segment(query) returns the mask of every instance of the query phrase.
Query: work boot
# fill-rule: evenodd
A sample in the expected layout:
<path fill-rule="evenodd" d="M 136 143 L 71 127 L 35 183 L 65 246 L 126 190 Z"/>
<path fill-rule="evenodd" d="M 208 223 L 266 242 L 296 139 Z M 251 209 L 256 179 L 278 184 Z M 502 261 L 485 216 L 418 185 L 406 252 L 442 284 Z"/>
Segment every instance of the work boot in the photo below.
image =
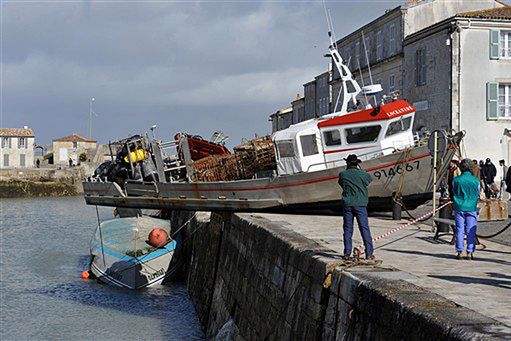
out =
<path fill-rule="evenodd" d="M 366 260 L 374 260 L 375 258 L 375 256 L 373 255 L 366 255 Z"/>
<path fill-rule="evenodd" d="M 456 259 L 461 260 L 463 259 L 462 252 L 457 252 Z"/>
<path fill-rule="evenodd" d="M 467 254 L 466 258 L 469 260 L 474 260 L 473 252 L 467 252 Z"/>
<path fill-rule="evenodd" d="M 350 256 L 348 255 L 343 255 L 342 258 L 343 260 L 348 261 L 350 260 Z"/>

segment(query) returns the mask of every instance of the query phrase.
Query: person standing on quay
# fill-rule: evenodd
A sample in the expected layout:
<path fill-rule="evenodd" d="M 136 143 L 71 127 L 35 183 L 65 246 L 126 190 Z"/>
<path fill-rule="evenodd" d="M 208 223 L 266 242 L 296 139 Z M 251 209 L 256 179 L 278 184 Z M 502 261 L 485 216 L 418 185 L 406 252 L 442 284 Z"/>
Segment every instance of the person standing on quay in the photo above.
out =
<path fill-rule="evenodd" d="M 464 240 L 466 235 L 467 245 L 466 249 L 467 255 L 467 259 L 473 260 L 473 254 L 475 250 L 476 240 L 476 232 L 478 219 L 477 214 L 477 206 L 480 190 L 480 184 L 478 179 L 471 174 L 472 159 L 463 159 L 460 164 L 461 175 L 453 179 L 453 191 L 454 211 L 456 230 L 456 243 L 457 259 L 462 259 L 462 253 L 464 249 Z"/>
<path fill-rule="evenodd" d="M 347 169 L 340 173 L 338 182 L 343 191 L 343 223 L 344 259 L 349 259 L 352 249 L 352 238 L 354 226 L 354 219 L 356 217 L 360 233 L 363 239 L 366 252 L 366 259 L 374 260 L 372 239 L 368 223 L 367 205 L 368 203 L 368 192 L 367 187 L 371 181 L 371 176 L 365 171 L 360 168 L 359 163 L 361 162 L 354 153 L 346 158 L 347 165 Z"/>
<path fill-rule="evenodd" d="M 479 164 L 478 166 L 478 161 L 474 159 L 473 162 L 471 170 L 472 175 L 477 178 L 480 179 L 481 177 L 480 172 L 481 170 Z"/>

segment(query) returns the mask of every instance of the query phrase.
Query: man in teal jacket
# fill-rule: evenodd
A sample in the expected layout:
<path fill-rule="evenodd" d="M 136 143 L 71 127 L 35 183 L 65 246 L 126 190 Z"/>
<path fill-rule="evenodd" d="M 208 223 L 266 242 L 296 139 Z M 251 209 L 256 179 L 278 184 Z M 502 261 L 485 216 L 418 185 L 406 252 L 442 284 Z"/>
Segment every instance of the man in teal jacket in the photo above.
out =
<path fill-rule="evenodd" d="M 368 224 L 367 203 L 368 205 L 368 192 L 367 187 L 371 181 L 371 176 L 365 171 L 359 168 L 360 161 L 355 154 L 351 154 L 346 158 L 347 165 L 347 169 L 341 172 L 340 171 L 338 183 L 343 188 L 343 223 L 344 259 L 348 259 L 352 251 L 352 239 L 354 219 L 356 217 L 360 233 L 363 239 L 366 252 L 366 259 L 374 259 L 372 239 Z"/>
<path fill-rule="evenodd" d="M 467 259 L 473 260 L 473 254 L 475 250 L 476 240 L 476 232 L 478 219 L 477 214 L 477 206 L 480 190 L 480 181 L 471 174 L 471 170 L 472 160 L 465 159 L 460 162 L 460 167 L 462 174 L 454 178 L 453 183 L 453 190 L 454 212 L 456 228 L 456 243 L 457 259 L 461 259 L 464 248 L 464 240 L 466 234 L 467 246 L 466 250 L 467 254 Z"/>

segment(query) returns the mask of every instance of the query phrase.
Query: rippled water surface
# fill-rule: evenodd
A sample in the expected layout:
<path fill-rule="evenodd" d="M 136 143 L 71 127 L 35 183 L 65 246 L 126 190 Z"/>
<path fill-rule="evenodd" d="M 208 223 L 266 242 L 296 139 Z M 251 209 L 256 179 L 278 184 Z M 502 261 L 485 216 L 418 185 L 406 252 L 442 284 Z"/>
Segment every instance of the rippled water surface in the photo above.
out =
<path fill-rule="evenodd" d="M 1 287 L 0 320 L 0 340 L 53 340 L 57 339 L 116 340 L 186 340 L 203 338 L 202 330 L 184 286 L 180 284 L 150 288 L 143 291 L 130 291 L 111 287 L 96 282 L 81 279 L 80 274 L 88 265 L 88 244 L 97 223 L 95 207 L 86 206 L 82 197 L 66 198 L 18 199 L 0 199 L 0 276 Z M 99 209 L 103 220 L 112 217 L 111 209 Z"/>

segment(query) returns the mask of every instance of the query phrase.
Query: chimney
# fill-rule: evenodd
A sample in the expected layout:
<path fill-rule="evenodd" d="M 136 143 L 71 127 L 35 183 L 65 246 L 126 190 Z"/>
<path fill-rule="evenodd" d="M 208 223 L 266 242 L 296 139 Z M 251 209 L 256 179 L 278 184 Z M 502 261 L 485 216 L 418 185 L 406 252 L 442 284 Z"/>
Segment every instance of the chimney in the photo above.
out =
<path fill-rule="evenodd" d="M 296 96 L 296 100 L 299 100 L 301 98 L 300 93 L 297 93 Z"/>

